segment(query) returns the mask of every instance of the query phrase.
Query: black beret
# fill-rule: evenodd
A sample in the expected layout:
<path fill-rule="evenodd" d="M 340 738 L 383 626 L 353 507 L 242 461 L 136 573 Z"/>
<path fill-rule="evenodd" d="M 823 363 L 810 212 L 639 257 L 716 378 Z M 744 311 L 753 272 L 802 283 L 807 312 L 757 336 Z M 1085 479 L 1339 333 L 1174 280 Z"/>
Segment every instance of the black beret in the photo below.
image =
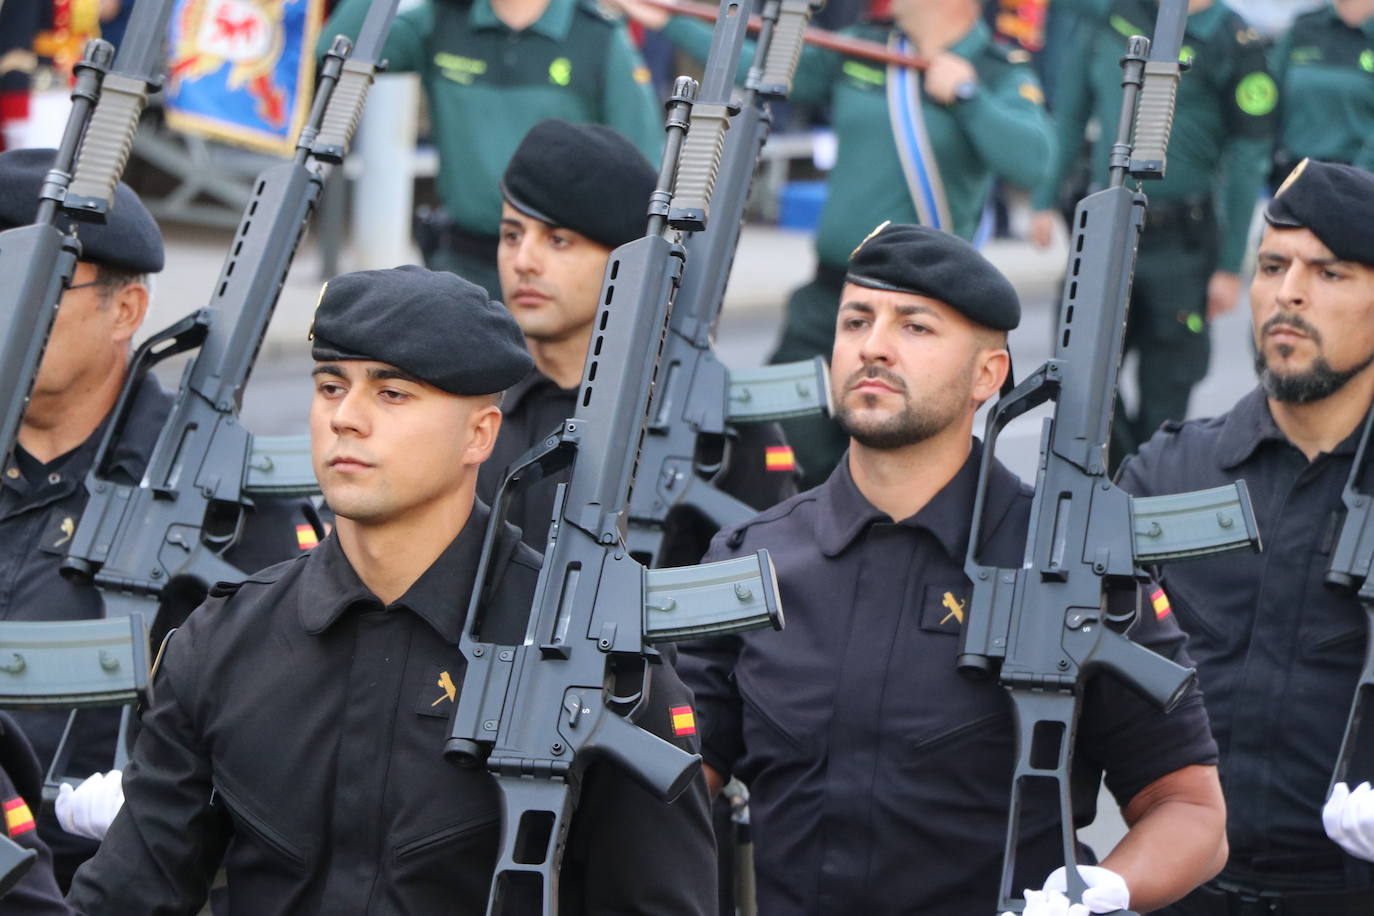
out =
<path fill-rule="evenodd" d="M 1307 228 L 1340 260 L 1374 266 L 1374 175 L 1352 166 L 1304 159 L 1295 168 L 1266 207 L 1265 218 L 1270 225 L 1280 228 Z"/>
<path fill-rule="evenodd" d="M 657 184 L 657 171 L 639 150 L 623 136 L 609 127 L 550 119 L 532 126 L 511 158 L 500 184 L 504 199 L 523 214 L 549 224 L 573 230 L 612 249 L 646 234 L 648 201 Z"/>
<path fill-rule="evenodd" d="M 507 308 L 490 300 L 484 289 L 453 274 L 409 265 L 392 269 L 360 271 L 333 278 L 322 290 L 311 332 L 313 358 L 320 361 L 343 360 L 368 360 L 386 363 L 450 393 L 467 396 L 500 393 L 527 375 L 534 368 L 521 332 Z"/>
<path fill-rule="evenodd" d="M 846 281 L 850 283 L 871 288 L 916 294 L 944 302 L 978 324 L 997 330 L 1010 331 L 1018 326 L 1021 312 L 1017 293 L 1003 274 L 967 242 L 946 232 L 918 225 L 884 223 L 870 234 L 851 255 Z"/>
<path fill-rule="evenodd" d="M 164 265 L 163 241 L 156 222 L 132 189 L 122 182 L 116 186 L 115 197 L 105 225 L 61 218 L 58 225 L 65 230 L 73 224 L 82 245 L 81 259 L 137 273 L 154 273 L 162 270 Z M 55 161 L 56 151 L 52 149 L 20 149 L 0 153 L 0 230 L 31 224 L 36 216 L 43 179 Z"/>

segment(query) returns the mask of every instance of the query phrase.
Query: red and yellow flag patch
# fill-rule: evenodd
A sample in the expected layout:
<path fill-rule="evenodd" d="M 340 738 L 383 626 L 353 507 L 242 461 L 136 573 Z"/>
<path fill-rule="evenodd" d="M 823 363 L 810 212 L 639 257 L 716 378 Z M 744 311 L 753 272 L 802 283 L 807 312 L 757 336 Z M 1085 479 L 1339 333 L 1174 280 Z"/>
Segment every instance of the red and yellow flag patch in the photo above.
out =
<path fill-rule="evenodd" d="M 772 472 L 776 471 L 785 472 L 795 471 L 796 467 L 795 458 L 791 446 L 767 446 L 765 454 L 765 466 L 767 471 Z"/>
<path fill-rule="evenodd" d="M 695 735 L 696 731 L 694 712 L 690 706 L 677 706 L 669 708 L 673 733 L 676 737 Z"/>
<path fill-rule="evenodd" d="M 1162 588 L 1155 587 L 1150 596 L 1151 602 L 1157 619 L 1162 620 L 1166 618 L 1172 613 L 1172 609 L 1168 597 Z"/>
<path fill-rule="evenodd" d="M 7 834 L 12 838 L 35 829 L 36 825 L 30 809 L 22 797 L 16 797 L 4 802 L 5 822 Z"/>
<path fill-rule="evenodd" d="M 296 526 L 296 534 L 299 548 L 302 550 L 309 550 L 319 545 L 318 537 L 313 526 L 309 524 L 301 524 Z"/>

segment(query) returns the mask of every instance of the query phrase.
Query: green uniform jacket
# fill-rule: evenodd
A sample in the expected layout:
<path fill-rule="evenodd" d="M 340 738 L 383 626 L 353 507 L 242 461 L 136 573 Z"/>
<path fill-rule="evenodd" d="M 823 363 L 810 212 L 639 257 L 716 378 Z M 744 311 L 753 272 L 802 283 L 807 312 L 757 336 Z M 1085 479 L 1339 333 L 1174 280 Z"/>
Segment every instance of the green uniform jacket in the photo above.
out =
<path fill-rule="evenodd" d="M 1028 189 L 1038 184 L 1051 157 L 1053 133 L 1042 104 L 1042 93 L 1032 69 L 1018 60 L 1018 53 L 994 43 L 986 26 L 980 20 L 965 37 L 949 49 L 974 64 L 980 86 L 976 97 L 947 107 L 922 96 L 922 110 L 946 191 L 954 233 L 972 240 L 990 185 L 996 176 Z M 829 194 L 820 218 L 816 243 L 821 263 L 842 270 L 854 248 L 882 221 L 918 223 L 890 124 L 886 93 L 887 74 L 884 65 L 807 45 L 802 54 L 791 98 L 804 104 L 830 103 L 839 156 L 829 178 Z M 674 17 L 663 31 L 669 40 L 702 61 L 710 46 L 711 27 L 682 17 Z M 873 22 L 850 27 L 842 33 L 885 43 L 893 28 L 890 22 Z M 744 79 L 753 51 L 741 63 L 739 78 Z"/>
<path fill-rule="evenodd" d="M 607 20 L 582 0 L 551 0 L 541 18 L 522 31 L 513 31 L 496 17 L 488 0 L 473 0 L 470 6 L 447 0 L 424 0 L 397 15 L 383 52 L 391 72 L 418 72 L 426 93 L 441 164 L 437 187 L 451 218 L 467 232 L 496 235 L 502 203 L 498 183 L 514 151 L 530 127 L 547 118 L 605 124 L 620 131 L 656 164 L 661 153 L 663 123 L 648 74 L 623 25 Z M 336 34 L 358 35 L 371 0 L 343 0 L 322 32 L 318 50 L 322 54 Z"/>
<path fill-rule="evenodd" d="M 1358 29 L 1343 22 L 1329 4 L 1298 17 L 1274 49 L 1272 63 L 1281 91 L 1279 147 L 1287 159 L 1295 162 L 1305 157 L 1350 164 L 1374 172 L 1374 18 L 1368 19 Z"/>
<path fill-rule="evenodd" d="M 1180 84 L 1168 156 L 1167 178 L 1147 184 L 1151 201 L 1166 203 L 1210 196 L 1219 210 L 1219 270 L 1240 272 L 1250 219 L 1267 172 L 1278 93 L 1266 62 L 1260 38 L 1240 16 L 1220 1 L 1188 17 L 1182 58 L 1192 61 Z M 1059 80 L 1054 115 L 1059 135 L 1058 152 L 1050 173 L 1033 198 L 1036 209 L 1048 209 L 1057 203 L 1059 190 L 1079 150 L 1089 117 L 1103 127 L 1092 149 L 1092 178 L 1099 187 L 1107 181 L 1110 146 L 1119 117 L 1122 93 L 1120 61 L 1130 35 L 1151 35 L 1158 7 L 1152 0 L 1056 0 L 1058 5 L 1086 19 L 1060 57 L 1063 74 Z"/>

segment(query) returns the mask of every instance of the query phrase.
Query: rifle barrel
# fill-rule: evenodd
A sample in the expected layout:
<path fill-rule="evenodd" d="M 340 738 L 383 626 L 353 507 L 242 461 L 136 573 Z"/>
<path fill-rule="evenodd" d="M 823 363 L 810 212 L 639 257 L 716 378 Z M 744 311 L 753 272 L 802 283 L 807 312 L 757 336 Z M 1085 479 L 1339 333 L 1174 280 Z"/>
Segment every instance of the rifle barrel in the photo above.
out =
<path fill-rule="evenodd" d="M 815 27 L 807 27 L 802 36 L 806 43 L 845 54 L 885 63 L 925 70 L 928 66 L 928 61 L 922 57 L 898 53 L 877 42 L 855 38 Z M 715 22 L 717 9 L 713 6 L 693 0 L 642 0 L 647 4 L 674 14 L 690 16 L 709 22 Z M 758 31 L 762 24 L 759 16 L 755 15 L 750 17 L 748 29 L 752 32 Z"/>

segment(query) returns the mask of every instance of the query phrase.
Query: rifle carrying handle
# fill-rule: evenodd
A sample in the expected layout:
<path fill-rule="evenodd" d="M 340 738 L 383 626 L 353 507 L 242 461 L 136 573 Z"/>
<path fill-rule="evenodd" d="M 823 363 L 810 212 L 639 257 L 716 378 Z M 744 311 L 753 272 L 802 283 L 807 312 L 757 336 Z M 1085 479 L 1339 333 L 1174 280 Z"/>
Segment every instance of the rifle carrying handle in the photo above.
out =
<path fill-rule="evenodd" d="M 373 63 L 350 60 L 344 62 L 338 81 L 333 90 L 314 149 L 315 156 L 330 161 L 340 162 L 347 151 L 360 120 L 368 92 L 375 78 L 375 68 Z"/>
<path fill-rule="evenodd" d="M 809 0 L 782 0 L 777 19 L 764 59 L 762 76 L 757 90 L 765 94 L 784 97 L 790 95 L 795 74 L 804 42 L 804 34 L 817 7 Z"/>
<path fill-rule="evenodd" d="M 100 97 L 85 134 L 64 204 L 64 208 L 75 215 L 86 214 L 95 219 L 103 221 L 113 201 L 114 191 L 128 159 L 148 93 L 148 84 L 142 79 L 111 72 L 104 78 Z"/>
<path fill-rule="evenodd" d="M 1129 168 L 1130 173 L 1136 177 L 1164 177 L 1167 158 L 1167 148 L 1175 112 L 1176 96 L 1182 68 L 1178 61 L 1151 61 L 1145 63 L 1143 82 L 1136 115 L 1135 136 Z"/>
<path fill-rule="evenodd" d="M 683 144 L 677 170 L 669 222 L 675 228 L 687 231 L 703 231 L 709 216 L 709 207 L 720 164 L 731 113 L 728 104 L 698 101 L 692 106 L 689 130 Z"/>

